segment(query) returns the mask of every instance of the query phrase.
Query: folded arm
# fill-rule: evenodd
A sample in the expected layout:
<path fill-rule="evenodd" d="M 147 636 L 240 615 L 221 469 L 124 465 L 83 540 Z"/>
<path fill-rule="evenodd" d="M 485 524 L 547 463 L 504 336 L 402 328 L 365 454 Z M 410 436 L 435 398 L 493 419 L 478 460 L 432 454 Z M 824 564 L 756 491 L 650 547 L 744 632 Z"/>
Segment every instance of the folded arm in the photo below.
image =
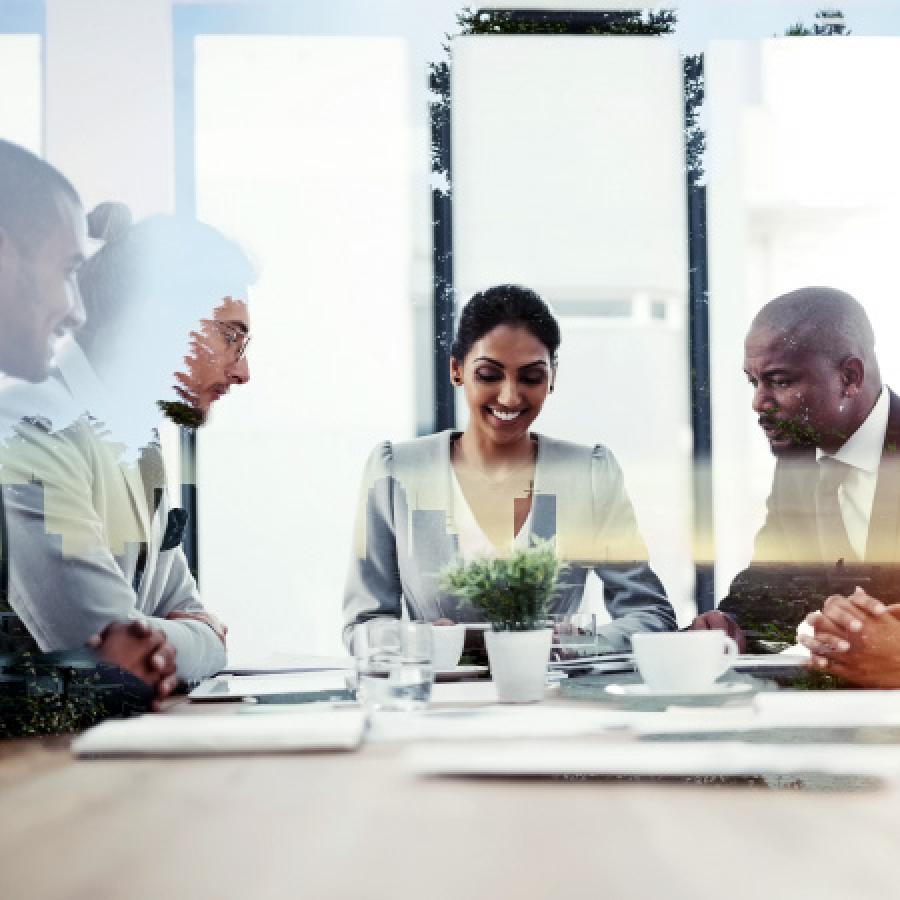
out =
<path fill-rule="evenodd" d="M 173 610 L 202 611 L 193 581 L 185 577 L 186 570 L 173 565 L 158 608 L 142 612 L 137 605 L 137 596 L 111 549 L 109 533 L 122 523 L 105 520 L 97 511 L 105 486 L 94 476 L 90 451 L 66 434 L 43 434 L 35 430 L 23 430 L 23 438 L 6 447 L 1 460 L 9 554 L 10 602 L 43 651 L 78 648 L 113 622 L 142 621 L 163 632 L 175 650 L 178 676 L 188 679 L 203 677 L 224 666 L 224 646 L 211 627 L 199 621 L 165 618 Z M 123 557 L 140 552 L 140 535 L 125 533 L 120 550 Z M 121 509 L 122 522 L 127 522 L 134 512 Z"/>
<path fill-rule="evenodd" d="M 402 590 L 398 565 L 393 503 L 394 480 L 391 474 L 391 445 L 385 441 L 374 449 L 368 460 L 362 480 L 354 530 L 353 548 L 345 588 L 343 607 L 343 636 L 345 644 L 349 645 L 354 625 L 380 617 L 400 618 Z"/>

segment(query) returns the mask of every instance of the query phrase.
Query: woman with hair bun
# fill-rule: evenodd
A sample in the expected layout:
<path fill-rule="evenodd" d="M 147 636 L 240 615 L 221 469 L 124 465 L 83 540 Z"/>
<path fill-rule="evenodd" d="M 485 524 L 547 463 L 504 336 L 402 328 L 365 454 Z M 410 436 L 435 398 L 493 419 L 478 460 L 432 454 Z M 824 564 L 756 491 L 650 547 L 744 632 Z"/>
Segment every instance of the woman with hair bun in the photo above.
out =
<path fill-rule="evenodd" d="M 554 601 L 554 613 L 574 612 L 580 607 L 587 575 L 594 570 L 603 582 L 605 603 L 613 621 L 599 629 L 605 651 L 629 650 L 631 633 L 675 629 L 675 616 L 661 584 L 647 564 L 647 555 L 617 461 L 602 443 L 590 448 L 546 437 L 530 430 L 556 382 L 560 330 L 551 310 L 532 289 L 504 284 L 475 294 L 463 309 L 451 351 L 450 379 L 464 393 L 470 417 L 463 432 L 447 431 L 396 445 L 386 441 L 374 448 L 366 467 L 357 515 L 354 551 L 344 597 L 344 635 L 347 640 L 354 625 L 378 617 L 401 617 L 403 601 L 412 619 L 442 623 L 473 620 L 473 611 L 439 590 L 440 571 L 455 558 L 504 555 L 536 538 L 554 539 L 558 555 L 569 565 L 564 585 Z"/>

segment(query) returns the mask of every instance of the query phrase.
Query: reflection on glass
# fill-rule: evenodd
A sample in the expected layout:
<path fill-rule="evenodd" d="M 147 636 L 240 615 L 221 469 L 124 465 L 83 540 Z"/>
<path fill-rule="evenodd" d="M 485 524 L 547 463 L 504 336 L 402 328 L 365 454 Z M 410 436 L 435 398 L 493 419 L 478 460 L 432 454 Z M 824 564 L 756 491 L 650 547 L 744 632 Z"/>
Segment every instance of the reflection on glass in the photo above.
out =
<path fill-rule="evenodd" d="M 0 394 L 4 433 L 0 464 L 8 558 L 9 605 L 41 652 L 57 652 L 92 647 L 100 659 L 119 665 L 155 689 L 158 699 L 172 692 L 177 679 L 193 679 L 211 674 L 224 666 L 225 626 L 203 606 L 180 545 L 187 515 L 169 504 L 163 463 L 156 431 L 163 412 L 195 427 L 203 423 L 212 404 L 250 377 L 244 349 L 250 333 L 245 298 L 253 273 L 244 252 L 213 229 L 195 221 L 159 216 L 131 225 L 127 209 L 106 203 L 90 215 L 91 236 L 105 243 L 74 275 L 66 269 L 68 307 L 81 312 L 74 338 L 61 345 L 46 380 L 4 382 Z M 54 273 L 56 243 L 34 240 L 30 249 Z M 79 222 L 84 232 L 84 214 L 70 199 L 71 214 L 55 216 L 53 223 Z M 45 366 L 57 342 L 44 340 L 38 360 Z M 41 297 L 52 296 L 45 284 Z M 20 339 L 19 350 L 32 346 Z"/>
<path fill-rule="evenodd" d="M 478 612 L 442 590 L 439 574 L 455 559 L 504 556 L 537 540 L 554 540 L 558 556 L 568 564 L 564 580 L 553 600 L 553 613 L 574 612 L 581 607 L 587 576 L 593 571 L 602 581 L 606 607 L 612 620 L 598 629 L 598 644 L 606 651 L 628 650 L 632 632 L 674 629 L 675 617 L 660 582 L 646 563 L 646 552 L 617 461 L 605 445 L 582 446 L 540 435 L 531 428 L 556 385 L 560 325 L 538 295 L 526 288 L 505 284 L 474 295 L 463 310 L 451 353 L 451 379 L 465 399 L 469 422 L 462 432 L 447 431 L 406 443 L 383 442 L 373 450 L 363 479 L 353 553 L 344 601 L 345 635 L 358 623 L 381 617 L 400 618 L 405 608 L 412 619 L 439 622 L 479 621 Z"/>

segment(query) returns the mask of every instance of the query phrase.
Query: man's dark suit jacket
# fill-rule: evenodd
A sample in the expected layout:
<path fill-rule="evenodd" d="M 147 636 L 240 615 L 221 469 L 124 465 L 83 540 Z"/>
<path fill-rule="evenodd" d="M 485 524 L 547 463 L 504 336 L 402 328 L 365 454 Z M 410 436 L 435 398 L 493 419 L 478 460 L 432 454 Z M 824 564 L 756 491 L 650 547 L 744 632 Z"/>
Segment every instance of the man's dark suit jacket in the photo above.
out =
<path fill-rule="evenodd" d="M 818 472 L 814 448 L 778 458 L 768 503 L 766 521 L 756 537 L 751 565 L 736 576 L 727 595 L 718 608 L 734 617 L 745 630 L 760 637 L 793 642 L 796 626 L 808 613 L 821 608 L 826 597 L 834 593 L 849 594 L 858 585 L 885 603 L 900 602 L 900 397 L 890 391 L 889 416 L 870 521 L 864 561 L 853 563 L 822 559 L 818 541 L 815 506 L 815 490 Z"/>

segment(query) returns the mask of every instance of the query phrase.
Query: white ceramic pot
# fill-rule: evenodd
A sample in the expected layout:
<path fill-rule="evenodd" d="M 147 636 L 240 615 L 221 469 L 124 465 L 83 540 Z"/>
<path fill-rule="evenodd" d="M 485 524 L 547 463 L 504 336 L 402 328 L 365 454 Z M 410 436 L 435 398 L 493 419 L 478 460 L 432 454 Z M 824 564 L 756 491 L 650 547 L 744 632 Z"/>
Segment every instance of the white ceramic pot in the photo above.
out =
<path fill-rule="evenodd" d="M 551 644 L 551 628 L 531 631 L 511 632 L 485 631 L 485 639 L 492 677 L 497 689 L 499 701 L 505 703 L 519 703 L 540 701 L 544 697 Z"/>
<path fill-rule="evenodd" d="M 454 669 L 458 664 L 463 650 L 466 631 L 465 625 L 461 624 L 453 625 L 431 625 L 433 652 L 433 664 L 436 671 L 448 671 Z"/>

